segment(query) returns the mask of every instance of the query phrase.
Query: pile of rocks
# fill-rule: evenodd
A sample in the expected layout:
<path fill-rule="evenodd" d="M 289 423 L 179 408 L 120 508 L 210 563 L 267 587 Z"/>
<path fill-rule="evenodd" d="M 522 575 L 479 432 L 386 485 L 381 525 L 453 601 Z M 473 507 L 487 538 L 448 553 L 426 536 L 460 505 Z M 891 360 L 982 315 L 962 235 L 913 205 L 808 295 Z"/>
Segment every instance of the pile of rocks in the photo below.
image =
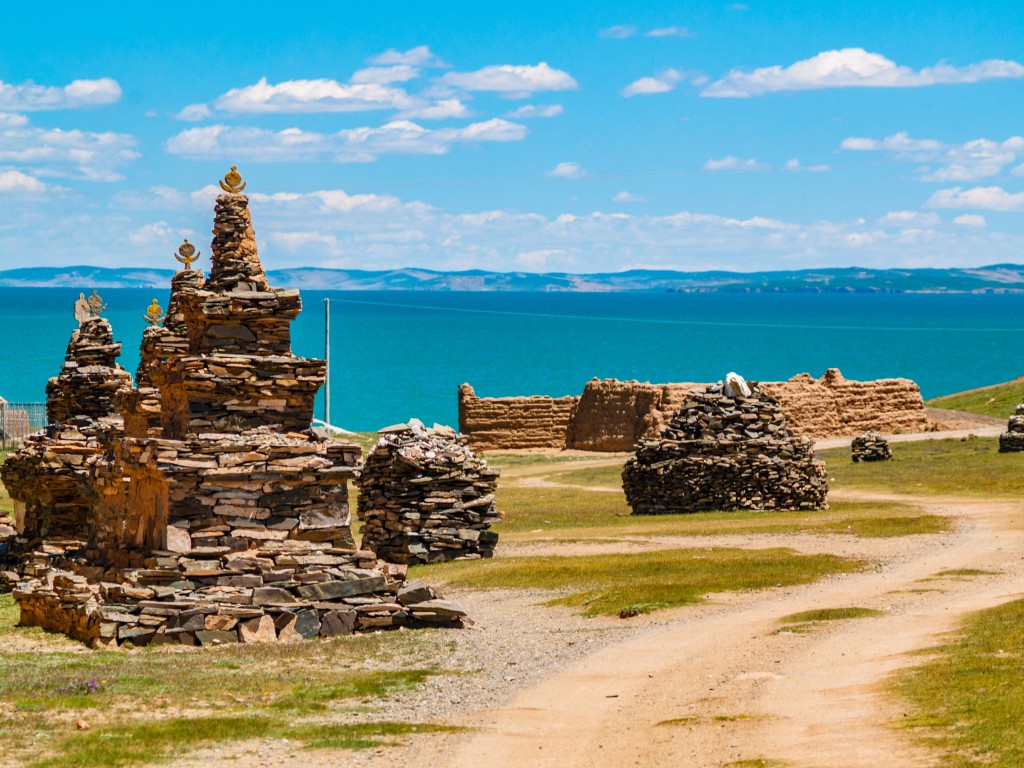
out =
<path fill-rule="evenodd" d="M 422 563 L 492 556 L 499 535 L 488 529 L 502 517 L 495 507 L 494 495 L 499 471 L 491 468 L 468 448 L 463 437 L 450 428 L 436 425 L 431 430 L 415 419 L 380 431 L 381 437 L 367 458 L 357 482 L 360 491 L 357 514 L 364 521 L 362 547 L 374 551 L 384 560 L 394 563 Z"/>
<path fill-rule="evenodd" d="M 114 419 L 106 434 L 82 433 L 89 454 L 67 462 L 78 468 L 72 480 L 78 496 L 69 532 L 80 539 L 53 546 L 54 505 L 46 487 L 21 481 L 20 457 L 9 463 L 12 483 L 8 486 L 17 502 L 48 522 L 46 529 L 36 524 L 44 540 L 21 558 L 23 578 L 14 593 L 22 612 L 21 622 L 64 632 L 97 647 L 127 642 L 264 642 L 385 627 L 433 625 L 462 626 L 466 613 L 427 587 L 404 588 L 406 567 L 379 562 L 373 552 L 356 550 L 350 528 L 347 481 L 356 474 L 362 450 L 310 428 L 314 396 L 325 380 L 323 360 L 308 360 L 291 354 L 290 326 L 301 308 L 298 291 L 280 291 L 269 288 L 256 249 L 246 198 L 234 169 L 223 181 L 214 221 L 213 264 L 209 282 L 191 269 L 172 280 L 172 296 L 165 328 L 149 328 L 144 335 L 139 379 L 144 386 L 101 403 L 118 402 L 128 429 L 121 431 L 119 417 L 96 417 L 99 407 L 75 394 L 72 386 L 54 387 L 69 409 L 89 409 L 63 420 L 61 430 Z M 47 457 L 71 450 L 67 439 L 51 434 L 38 435 L 37 454 Z M 79 333 L 75 353 L 94 335 Z"/>
<path fill-rule="evenodd" d="M 883 461 L 891 460 L 892 454 L 888 440 L 879 432 L 872 430 L 868 430 L 860 436 L 852 439 L 851 446 L 852 461 L 856 463 L 862 462 Z"/>
<path fill-rule="evenodd" d="M 131 388 L 132 376 L 115 362 L 121 351 L 121 344 L 114 341 L 112 329 L 108 321 L 101 317 L 91 317 L 72 333 L 60 374 L 49 380 L 46 386 L 47 406 L 47 422 L 52 425 L 60 424 L 72 416 L 98 418 L 111 415 L 115 412 L 114 404 L 119 392 Z"/>
<path fill-rule="evenodd" d="M 1024 451 L 1024 403 L 1017 404 L 1015 414 L 1009 418 L 1006 432 L 1002 433 L 999 438 L 999 452 L 1019 452 Z"/>
<path fill-rule="evenodd" d="M 758 388 L 756 382 L 738 392 L 720 383 L 692 391 L 662 431 L 659 440 L 639 440 L 635 455 L 627 461 L 622 474 L 624 491 L 634 514 L 655 514 L 734 509 L 825 509 L 828 487 L 824 463 L 814 459 L 811 438 L 790 434 L 777 402 Z"/>

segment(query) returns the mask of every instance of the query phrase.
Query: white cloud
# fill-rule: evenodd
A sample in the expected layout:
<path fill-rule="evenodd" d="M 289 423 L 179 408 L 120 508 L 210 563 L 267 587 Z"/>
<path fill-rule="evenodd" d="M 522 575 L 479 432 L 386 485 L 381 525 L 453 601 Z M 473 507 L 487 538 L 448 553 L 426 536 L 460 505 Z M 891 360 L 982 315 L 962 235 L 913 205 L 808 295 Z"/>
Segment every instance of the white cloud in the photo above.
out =
<path fill-rule="evenodd" d="M 881 224 L 905 228 L 909 227 L 920 228 L 932 228 L 937 226 L 941 223 L 941 219 L 936 213 L 903 210 L 905 211 L 893 211 L 886 214 L 880 221 Z"/>
<path fill-rule="evenodd" d="M 214 103 L 218 110 L 233 114 L 283 114 L 360 111 L 383 109 L 402 109 L 416 106 L 414 100 L 403 90 L 376 83 L 356 83 L 344 84 L 335 80 L 325 79 L 285 81 L 275 85 L 269 83 L 265 77 L 255 84 L 230 90 L 216 99 Z"/>
<path fill-rule="evenodd" d="M 110 132 L 96 133 L 78 130 L 48 129 L 18 125 L 8 128 L 0 127 L 0 164 L 21 168 L 38 175 L 77 177 L 95 181 L 117 181 L 123 178 L 117 169 L 140 156 L 135 149 L 137 142 L 132 136 Z"/>
<path fill-rule="evenodd" d="M 597 32 L 600 37 L 611 39 L 625 39 L 634 36 L 637 32 L 637 28 L 632 25 L 615 25 Z"/>
<path fill-rule="evenodd" d="M 619 191 L 613 198 L 613 202 L 624 203 L 637 203 L 646 202 L 647 198 L 641 195 L 634 194 L 627 191 Z"/>
<path fill-rule="evenodd" d="M 445 154 L 455 142 L 502 142 L 523 140 L 527 132 L 525 126 L 496 118 L 458 128 L 428 129 L 408 120 L 396 120 L 379 127 L 363 127 L 327 134 L 292 128 L 276 131 L 252 127 L 233 127 L 221 124 L 185 130 L 168 140 L 166 146 L 170 154 L 193 159 L 244 159 L 250 162 L 317 161 L 342 162 L 371 162 L 380 154 Z"/>
<path fill-rule="evenodd" d="M 962 226 L 979 228 L 984 227 L 987 225 L 986 219 L 982 215 L 972 214 L 966 214 L 955 217 L 952 221 L 956 224 Z"/>
<path fill-rule="evenodd" d="M 540 270 L 545 268 L 552 257 L 561 256 L 567 252 L 563 249 L 538 249 L 519 253 L 516 257 L 516 264 L 528 270 Z"/>
<path fill-rule="evenodd" d="M 18 171 L 10 170 L 6 171 L 0 171 L 0 193 L 40 193 L 45 192 L 47 188 L 45 184 L 39 180 L 33 177 Z"/>
<path fill-rule="evenodd" d="M 431 52 L 428 46 L 423 45 L 415 47 L 404 52 L 400 52 L 395 49 L 390 49 L 370 59 L 371 64 L 386 66 L 397 65 L 406 65 L 418 67 L 424 67 L 439 68 L 448 66 L 445 62 Z"/>
<path fill-rule="evenodd" d="M 5 127 L 21 127 L 28 124 L 28 118 L 23 115 L 0 112 L 0 128 Z"/>
<path fill-rule="evenodd" d="M 561 115 L 565 111 L 561 104 L 545 105 L 522 105 L 504 116 L 513 119 L 549 118 Z"/>
<path fill-rule="evenodd" d="M 793 158 L 785 162 L 783 169 L 794 172 L 824 172 L 830 170 L 830 167 L 826 164 L 802 165 L 798 158 Z"/>
<path fill-rule="evenodd" d="M 406 110 L 398 114 L 398 118 L 437 120 L 468 117 L 472 114 L 468 107 L 455 97 L 450 99 L 443 99 L 431 104 Z"/>
<path fill-rule="evenodd" d="M 1011 193 L 998 186 L 966 188 L 956 187 L 935 192 L 928 201 L 928 206 L 936 208 L 962 208 L 997 211 L 1024 211 L 1024 192 Z"/>
<path fill-rule="evenodd" d="M 640 78 L 621 89 L 620 94 L 626 97 L 663 93 L 673 91 L 678 84 L 687 81 L 699 86 L 707 80 L 706 76 L 699 72 L 695 71 L 678 70 L 673 68 L 665 68 L 652 76 Z"/>
<path fill-rule="evenodd" d="M 102 106 L 117 102 L 121 96 L 121 88 L 117 82 L 109 78 L 101 78 L 94 80 L 76 80 L 65 86 L 41 86 L 30 81 L 17 85 L 0 82 L 0 111 L 10 110 L 19 112 L 75 109 Z"/>
<path fill-rule="evenodd" d="M 754 158 L 744 159 L 732 155 L 719 159 L 709 159 L 703 166 L 704 170 L 719 171 L 728 171 L 759 170 L 766 169 L 770 166 L 757 162 Z"/>
<path fill-rule="evenodd" d="M 823 52 L 785 67 L 778 65 L 748 71 L 734 70 L 702 91 L 701 96 L 742 98 L 771 92 L 848 87 L 919 87 L 943 84 L 974 83 L 986 80 L 1024 77 L 1024 65 L 1008 60 L 988 60 L 963 67 L 957 67 L 944 63 L 918 70 L 899 65 L 880 54 L 869 52 L 861 48 L 848 48 Z"/>
<path fill-rule="evenodd" d="M 147 245 L 156 244 L 164 242 L 170 245 L 174 239 L 174 230 L 166 221 L 159 221 L 147 224 L 128 233 L 128 237 L 129 241 L 136 245 Z"/>
<path fill-rule="evenodd" d="M 685 27 L 673 26 L 658 28 L 652 29 L 645 33 L 645 37 L 690 37 L 694 35 L 692 31 Z"/>
<path fill-rule="evenodd" d="M 526 95 L 537 92 L 570 90 L 578 88 L 577 82 L 566 72 L 550 67 L 545 61 L 535 65 L 493 65 L 471 72 L 450 72 L 439 78 L 442 83 L 471 91 L 489 91 L 514 96 Z"/>
<path fill-rule="evenodd" d="M 1008 166 L 1024 157 L 1024 137 L 1014 136 L 1000 142 L 982 138 L 959 144 L 948 144 L 932 139 L 916 140 L 901 132 L 880 140 L 868 138 L 847 138 L 841 144 L 841 149 L 853 151 L 887 151 L 898 161 L 914 162 L 923 165 L 918 174 L 922 180 L 941 182 L 971 181 L 998 175 Z"/>
<path fill-rule="evenodd" d="M 212 111 L 208 105 L 204 103 L 197 103 L 188 105 L 179 111 L 174 117 L 179 120 L 193 122 L 208 119 L 212 116 Z"/>
<path fill-rule="evenodd" d="M 420 70 L 416 67 L 404 64 L 385 67 L 371 67 L 356 71 L 351 78 L 351 82 L 364 84 L 368 83 L 387 84 L 398 82 L 406 82 L 420 76 Z"/>
<path fill-rule="evenodd" d="M 580 164 L 573 162 L 560 162 L 552 170 L 548 171 L 546 175 L 557 178 L 568 179 L 578 179 L 586 177 L 588 173 Z"/>

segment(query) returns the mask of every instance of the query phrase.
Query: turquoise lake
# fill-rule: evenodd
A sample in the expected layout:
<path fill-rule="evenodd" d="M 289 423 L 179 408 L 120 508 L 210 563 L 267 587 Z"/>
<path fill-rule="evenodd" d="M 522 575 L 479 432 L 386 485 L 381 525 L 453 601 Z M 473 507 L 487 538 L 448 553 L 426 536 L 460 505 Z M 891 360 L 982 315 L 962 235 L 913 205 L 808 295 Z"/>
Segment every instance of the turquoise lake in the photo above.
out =
<path fill-rule="evenodd" d="M 657 382 L 718 380 L 733 369 L 749 379 L 780 380 L 804 371 L 819 377 L 827 367 L 839 367 L 848 379 L 906 376 L 918 382 L 926 398 L 1011 379 L 1024 374 L 1024 295 L 551 293 L 330 292 L 303 291 L 304 310 L 293 326 L 293 350 L 301 356 L 324 356 L 324 298 L 330 297 L 332 342 L 331 422 L 363 432 L 415 417 L 429 423 L 457 424 L 457 385 L 470 381 L 480 396 L 579 394 L 587 380 L 596 376 Z M 79 289 L 20 289 L 0 288 L 1 350 L 5 363 L 0 380 L 0 395 L 10 401 L 43 401 L 46 379 L 58 373 L 74 322 L 71 311 Z M 154 297 L 166 308 L 168 292 L 151 289 L 101 289 L 116 338 L 124 344 L 120 363 L 134 374 L 144 322 L 141 315 Z"/>

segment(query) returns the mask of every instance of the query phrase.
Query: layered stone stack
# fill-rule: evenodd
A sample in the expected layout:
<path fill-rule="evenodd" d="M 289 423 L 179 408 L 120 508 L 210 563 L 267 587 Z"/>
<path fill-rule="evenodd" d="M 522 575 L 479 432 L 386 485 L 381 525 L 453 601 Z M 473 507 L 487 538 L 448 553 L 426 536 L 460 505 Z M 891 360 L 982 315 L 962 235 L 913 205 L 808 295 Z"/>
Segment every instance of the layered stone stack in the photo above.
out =
<path fill-rule="evenodd" d="M 812 439 L 790 433 L 777 402 L 752 383 L 750 396 L 726 396 L 721 383 L 692 391 L 657 439 L 639 440 L 635 455 L 627 461 L 622 474 L 625 494 L 634 514 L 655 514 L 738 509 L 827 509 L 827 481 L 824 463 L 813 458 Z"/>
<path fill-rule="evenodd" d="M 999 438 L 999 452 L 1019 452 L 1024 451 L 1024 403 L 1017 405 L 1015 414 L 1009 418 L 1006 432 L 1002 433 Z"/>
<path fill-rule="evenodd" d="M 491 468 L 468 448 L 463 437 L 448 427 L 425 428 L 417 419 L 409 423 L 381 430 L 381 437 L 367 458 L 357 483 L 360 490 L 357 514 L 363 523 L 362 548 L 375 551 L 386 562 L 408 564 L 491 557 L 499 535 L 488 529 L 502 517 L 495 507 L 495 490 L 499 471 Z"/>
<path fill-rule="evenodd" d="M 290 350 L 290 324 L 301 308 L 298 292 L 270 289 L 259 260 L 246 197 L 234 168 L 222 184 L 226 192 L 216 200 L 211 279 L 188 270 L 175 277 L 166 327 L 145 332 L 140 373 L 144 388 L 120 399 L 131 424 L 130 434 L 106 442 L 102 461 L 89 469 L 88 545 L 56 558 L 33 552 L 33 567 L 15 592 L 23 622 L 58 630 L 96 646 L 153 642 L 214 643 L 283 640 L 375 628 L 432 625 L 462 626 L 465 611 L 426 588 L 403 589 L 406 566 L 379 563 L 372 552 L 356 550 L 351 535 L 347 483 L 359 467 L 360 449 L 310 429 L 314 396 L 324 380 L 324 362 L 296 357 Z"/>
<path fill-rule="evenodd" d="M 851 443 L 851 449 L 852 461 L 856 463 L 863 462 L 884 461 L 891 460 L 892 454 L 888 440 L 878 432 L 870 430 L 860 436 L 853 439 Z"/>
<path fill-rule="evenodd" d="M 60 374 L 47 383 L 47 413 L 50 426 L 47 430 L 27 437 L 21 450 L 9 458 L 0 470 L 3 482 L 14 502 L 16 526 L 21 537 L 29 541 L 45 538 L 78 541 L 88 538 L 95 496 L 91 483 L 91 475 L 106 462 L 108 446 L 122 435 L 122 420 L 114 411 L 114 403 L 131 385 L 131 375 L 115 362 L 122 346 L 113 340 L 112 327 L 105 318 L 91 317 L 73 332 Z"/>

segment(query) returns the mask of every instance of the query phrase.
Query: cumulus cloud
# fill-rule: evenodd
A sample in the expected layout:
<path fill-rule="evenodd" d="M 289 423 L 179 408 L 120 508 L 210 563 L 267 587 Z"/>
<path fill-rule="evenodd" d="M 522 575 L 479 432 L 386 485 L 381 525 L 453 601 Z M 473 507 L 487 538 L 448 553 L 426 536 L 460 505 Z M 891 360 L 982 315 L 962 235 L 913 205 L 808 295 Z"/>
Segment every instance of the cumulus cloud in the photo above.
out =
<path fill-rule="evenodd" d="M 704 170 L 719 171 L 727 171 L 760 170 L 770 167 L 758 162 L 754 158 L 744 159 L 732 155 L 719 159 L 709 159 L 703 166 Z"/>
<path fill-rule="evenodd" d="M 0 164 L 26 169 L 35 175 L 85 178 L 94 181 L 117 181 L 123 178 L 119 171 L 120 167 L 139 157 L 136 140 L 132 136 L 110 132 L 98 133 L 76 130 L 49 129 L 17 124 L 12 127 L 0 127 Z"/>
<path fill-rule="evenodd" d="M 637 203 L 646 202 L 647 198 L 641 195 L 634 194 L 627 191 L 620 191 L 613 197 L 613 201 L 619 203 Z"/>
<path fill-rule="evenodd" d="M 416 106 L 414 101 L 404 90 L 377 83 L 352 83 L 344 84 L 331 79 L 293 80 L 271 85 L 266 78 L 262 78 L 256 84 L 230 90 L 215 100 L 214 105 L 219 111 L 235 114 L 285 114 L 360 111 L 383 109 L 402 109 Z"/>
<path fill-rule="evenodd" d="M 997 211 L 1024 211 L 1024 192 L 1011 193 L 998 186 L 966 188 L 956 187 L 938 191 L 929 198 L 928 205 L 935 208 L 962 208 Z"/>
<path fill-rule="evenodd" d="M 398 114 L 396 117 L 410 119 L 442 120 L 445 119 L 469 117 L 472 113 L 468 107 L 456 98 L 438 100 L 434 103 L 406 110 Z"/>
<path fill-rule="evenodd" d="M 128 237 L 131 242 L 136 245 L 146 245 L 162 243 L 168 243 L 174 240 L 174 230 L 167 222 L 163 221 L 149 223 L 128 233 Z"/>
<path fill-rule="evenodd" d="M 47 190 L 46 185 L 38 179 L 18 171 L 12 170 L 0 171 L 0 193 L 41 193 Z"/>
<path fill-rule="evenodd" d="M 601 37 L 611 39 L 625 39 L 634 36 L 637 32 L 637 28 L 632 25 L 616 25 L 601 30 L 597 33 Z"/>
<path fill-rule="evenodd" d="M 212 115 L 212 111 L 207 103 L 197 103 L 188 105 L 179 111 L 174 117 L 179 120 L 193 122 L 209 119 Z"/>
<path fill-rule="evenodd" d="M 564 109 L 561 104 L 545 105 L 531 105 L 522 105 L 504 116 L 513 119 L 549 118 L 558 116 L 564 113 Z"/>
<path fill-rule="evenodd" d="M 840 145 L 841 149 L 851 151 L 883 151 L 888 153 L 897 161 L 921 163 L 922 167 L 918 174 L 922 180 L 940 182 L 972 181 L 997 175 L 1003 172 L 1006 167 L 1024 158 L 1024 137 L 1014 136 L 1002 141 L 995 141 L 983 138 L 973 140 L 960 144 L 948 144 L 932 139 L 913 139 L 904 131 L 880 140 L 856 137 L 847 138 Z"/>
<path fill-rule="evenodd" d="M 0 82 L 0 111 L 24 112 L 75 109 L 103 106 L 117 102 L 121 97 L 122 92 L 118 83 L 109 77 L 92 80 L 76 80 L 65 86 L 42 86 L 29 81 L 18 85 Z"/>
<path fill-rule="evenodd" d="M 351 83 L 365 83 L 387 84 L 398 82 L 406 82 L 420 76 L 419 68 L 404 64 L 385 67 L 371 67 L 356 71 L 351 78 Z"/>
<path fill-rule="evenodd" d="M 26 116 L 17 114 L 0 112 L 0 128 L 5 127 L 19 127 L 27 125 L 29 121 Z"/>
<path fill-rule="evenodd" d="M 547 172 L 547 175 L 555 178 L 570 179 L 578 179 L 586 177 L 588 173 L 581 165 L 575 162 L 560 162 L 551 170 Z"/>
<path fill-rule="evenodd" d="M 734 70 L 702 91 L 701 96 L 727 98 L 743 98 L 771 92 L 851 87 L 919 87 L 946 84 L 974 83 L 987 80 L 1024 77 L 1024 66 L 1012 60 L 988 60 L 958 68 L 944 62 L 918 70 L 897 64 L 883 55 L 856 48 L 826 51 L 784 67 L 779 65 L 755 69 L 750 71 Z"/>
<path fill-rule="evenodd" d="M 370 64 L 385 66 L 404 65 L 419 67 L 441 68 L 449 66 L 441 59 L 431 52 L 428 46 L 421 45 L 402 52 L 395 49 L 390 49 L 369 59 Z"/>
<path fill-rule="evenodd" d="M 680 70 L 672 68 L 665 68 L 651 76 L 640 78 L 621 89 L 620 94 L 626 97 L 663 93 L 673 91 L 679 83 L 690 81 L 698 86 L 708 79 L 700 72 Z"/>
<path fill-rule="evenodd" d="M 941 219 L 936 213 L 903 210 L 905 211 L 892 211 L 883 216 L 879 223 L 886 225 L 901 227 L 933 228 L 941 223 Z"/>
<path fill-rule="evenodd" d="M 495 92 L 511 96 L 525 96 L 535 92 L 572 90 L 578 88 L 578 83 L 566 72 L 550 67 L 545 61 L 535 65 L 493 65 L 471 72 L 448 72 L 440 78 L 440 82 L 470 91 L 482 91 Z"/>
<path fill-rule="evenodd" d="M 461 127 L 431 130 L 409 120 L 396 120 L 379 127 L 360 127 L 327 134 L 292 128 L 276 131 L 252 127 L 236 127 L 220 124 L 182 131 L 167 141 L 166 148 L 170 154 L 191 159 L 241 158 L 251 162 L 307 161 L 350 162 L 371 162 L 380 154 L 446 154 L 453 144 L 463 142 L 503 142 L 523 140 L 527 132 L 525 126 L 497 118 Z"/>
<path fill-rule="evenodd" d="M 955 217 L 953 220 L 954 223 L 961 226 L 980 228 L 987 225 L 986 219 L 982 215 L 972 214 L 965 214 Z"/>

